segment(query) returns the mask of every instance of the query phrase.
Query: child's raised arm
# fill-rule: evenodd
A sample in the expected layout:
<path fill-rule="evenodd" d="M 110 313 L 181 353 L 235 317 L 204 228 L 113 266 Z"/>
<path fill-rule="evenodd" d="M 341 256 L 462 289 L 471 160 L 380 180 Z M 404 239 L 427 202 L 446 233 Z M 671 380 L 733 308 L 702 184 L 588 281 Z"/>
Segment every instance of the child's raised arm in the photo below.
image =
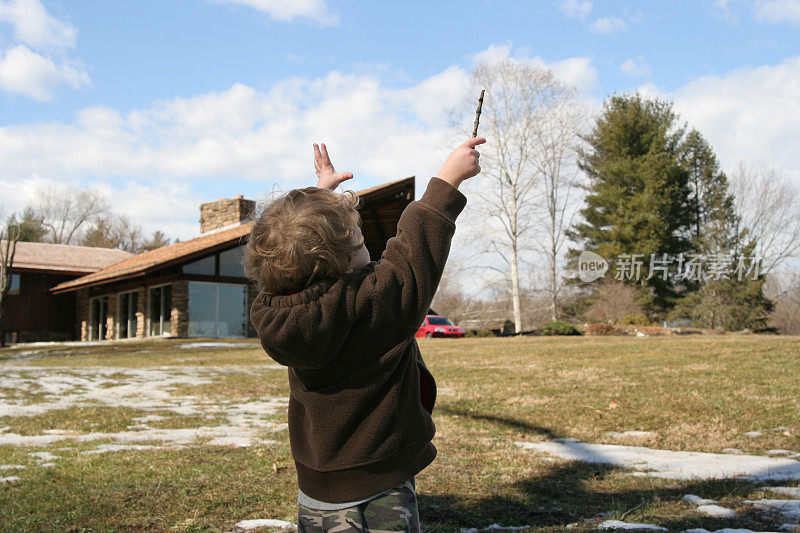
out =
<path fill-rule="evenodd" d="M 333 191 L 343 182 L 353 178 L 352 172 L 347 172 L 337 173 L 332 164 L 325 144 L 318 145 L 314 142 L 313 146 L 315 159 L 314 164 L 318 181 L 317 188 L 327 189 Z"/>

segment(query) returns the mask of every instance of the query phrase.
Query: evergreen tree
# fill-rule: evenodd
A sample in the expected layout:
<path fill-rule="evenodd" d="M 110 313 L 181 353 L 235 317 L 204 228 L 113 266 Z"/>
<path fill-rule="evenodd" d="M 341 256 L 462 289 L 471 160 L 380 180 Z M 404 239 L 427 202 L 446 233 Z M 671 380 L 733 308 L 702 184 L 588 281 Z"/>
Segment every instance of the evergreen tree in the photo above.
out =
<path fill-rule="evenodd" d="M 710 253 L 722 251 L 734 251 L 741 237 L 736 233 L 739 223 L 734 204 L 734 196 L 730 193 L 728 178 L 720 169 L 713 150 L 700 133 L 694 129 L 689 132 L 681 146 L 681 160 L 689 174 L 688 182 L 689 194 L 687 204 L 692 219 L 688 234 L 693 250 L 699 253 Z"/>
<path fill-rule="evenodd" d="M 583 249 L 593 251 L 610 261 L 612 267 L 606 276 L 615 276 L 614 260 L 628 254 L 640 254 L 646 265 L 639 280 L 625 280 L 652 294 L 653 312 L 668 308 L 676 296 L 673 282 L 658 276 L 645 280 L 651 254 L 677 254 L 690 250 L 688 233 L 692 220 L 687 206 L 689 173 L 680 160 L 681 140 L 685 131 L 677 125 L 677 117 L 670 103 L 658 100 L 647 100 L 637 93 L 630 95 L 615 95 L 607 100 L 592 132 L 585 139 L 589 147 L 580 153 L 578 164 L 588 177 L 586 207 L 580 211 L 584 221 L 574 226 L 570 237 L 583 244 Z"/>
<path fill-rule="evenodd" d="M 732 262 L 731 267 L 738 263 L 738 257 L 750 257 L 754 252 L 756 244 L 745 231 L 739 232 L 740 221 L 735 209 L 735 198 L 730 192 L 727 176 L 721 171 L 713 150 L 698 131 L 692 130 L 683 142 L 682 151 L 682 160 L 689 173 L 689 194 L 688 207 L 691 212 L 693 221 L 689 234 L 692 244 L 692 252 L 705 258 L 725 261 L 729 257 Z M 670 316 L 690 319 L 696 327 L 730 330 L 752 329 L 756 330 L 765 328 L 773 304 L 763 293 L 765 275 L 746 276 L 730 273 L 719 279 L 712 278 L 687 284 L 687 294 L 676 305 Z"/>
<path fill-rule="evenodd" d="M 22 215 L 18 221 L 13 214 L 8 222 L 9 228 L 14 228 L 19 230 L 19 241 L 28 242 L 41 242 L 47 231 L 43 224 L 43 220 L 37 216 L 33 208 L 29 206 L 23 210 Z"/>

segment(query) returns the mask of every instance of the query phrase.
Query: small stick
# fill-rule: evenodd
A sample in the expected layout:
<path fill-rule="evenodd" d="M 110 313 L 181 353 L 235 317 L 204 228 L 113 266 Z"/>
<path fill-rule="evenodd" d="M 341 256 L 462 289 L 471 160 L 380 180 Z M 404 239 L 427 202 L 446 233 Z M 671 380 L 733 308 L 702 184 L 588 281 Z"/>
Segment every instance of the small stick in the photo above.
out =
<path fill-rule="evenodd" d="M 480 96 L 476 112 L 476 116 L 474 124 L 473 137 L 477 137 L 478 126 L 481 113 L 484 96 L 485 90 L 482 90 Z"/>

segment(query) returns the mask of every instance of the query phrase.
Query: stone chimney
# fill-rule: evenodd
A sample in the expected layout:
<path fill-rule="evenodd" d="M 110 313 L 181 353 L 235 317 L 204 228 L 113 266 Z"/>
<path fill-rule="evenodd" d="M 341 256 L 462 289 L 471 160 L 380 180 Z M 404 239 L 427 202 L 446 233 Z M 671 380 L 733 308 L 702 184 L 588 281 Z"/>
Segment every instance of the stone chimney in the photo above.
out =
<path fill-rule="evenodd" d="M 231 199 L 222 198 L 212 202 L 201 204 L 200 209 L 200 217 L 201 233 L 205 233 L 212 232 L 219 229 L 236 225 L 249 220 L 255 207 L 255 201 L 244 199 L 242 195 L 238 195 Z"/>

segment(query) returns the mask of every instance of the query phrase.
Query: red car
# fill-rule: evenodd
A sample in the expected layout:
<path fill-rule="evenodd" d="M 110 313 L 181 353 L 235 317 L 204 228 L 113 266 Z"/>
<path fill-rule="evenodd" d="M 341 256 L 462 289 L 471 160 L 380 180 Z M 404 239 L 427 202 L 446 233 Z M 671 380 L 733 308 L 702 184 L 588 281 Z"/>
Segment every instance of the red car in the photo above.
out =
<path fill-rule="evenodd" d="M 449 318 L 437 315 L 427 315 L 415 336 L 428 338 L 435 337 L 464 337 L 464 331 L 462 328 L 455 326 Z"/>

